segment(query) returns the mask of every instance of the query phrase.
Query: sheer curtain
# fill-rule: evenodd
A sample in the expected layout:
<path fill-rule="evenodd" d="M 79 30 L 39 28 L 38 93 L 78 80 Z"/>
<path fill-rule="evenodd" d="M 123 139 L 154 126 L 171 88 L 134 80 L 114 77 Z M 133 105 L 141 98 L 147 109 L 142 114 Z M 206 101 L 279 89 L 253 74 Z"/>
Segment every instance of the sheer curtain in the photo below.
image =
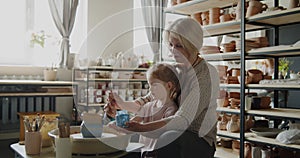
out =
<path fill-rule="evenodd" d="M 143 15 L 145 23 L 145 27 L 148 39 L 149 42 L 151 47 L 154 54 L 154 58 L 153 61 L 156 62 L 161 60 L 160 54 L 161 38 L 162 29 L 164 28 L 164 20 L 163 8 L 166 7 L 168 1 L 166 0 L 141 0 L 142 9 L 143 11 Z"/>
<path fill-rule="evenodd" d="M 78 5 L 78 0 L 48 0 L 52 16 L 56 26 L 62 37 L 61 46 L 60 57 L 59 66 L 63 68 L 67 67 L 72 68 L 67 65 L 72 65 L 68 59 L 69 58 L 70 50 L 70 45 L 69 38 L 71 34 L 74 25 L 76 13 Z"/>

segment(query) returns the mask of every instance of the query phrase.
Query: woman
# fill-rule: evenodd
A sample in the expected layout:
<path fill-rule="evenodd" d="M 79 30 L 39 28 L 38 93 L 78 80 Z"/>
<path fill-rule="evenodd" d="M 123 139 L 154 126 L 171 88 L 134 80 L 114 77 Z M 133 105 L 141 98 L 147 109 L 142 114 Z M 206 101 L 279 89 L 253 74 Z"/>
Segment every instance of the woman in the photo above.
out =
<path fill-rule="evenodd" d="M 181 91 L 179 107 L 178 111 L 172 116 L 156 121 L 150 122 L 143 124 L 135 122 L 129 122 L 127 130 L 129 130 L 137 132 L 148 137 L 159 137 L 156 148 L 158 153 L 158 157 L 185 157 L 183 158 L 199 156 L 207 158 L 214 157 L 216 133 L 216 124 L 217 120 L 216 111 L 216 100 L 219 87 L 219 82 L 216 69 L 199 56 L 199 50 L 201 49 L 203 42 L 203 31 L 199 23 L 191 18 L 182 18 L 175 21 L 165 29 L 164 35 L 164 39 L 167 43 L 172 56 L 175 58 L 178 68 L 180 71 L 180 81 Z M 147 97 L 133 103 L 131 102 L 123 102 L 118 96 L 114 96 L 115 102 L 110 105 L 116 105 L 115 103 L 123 108 L 134 111 L 140 109 L 139 104 L 142 105 L 148 101 Z"/>

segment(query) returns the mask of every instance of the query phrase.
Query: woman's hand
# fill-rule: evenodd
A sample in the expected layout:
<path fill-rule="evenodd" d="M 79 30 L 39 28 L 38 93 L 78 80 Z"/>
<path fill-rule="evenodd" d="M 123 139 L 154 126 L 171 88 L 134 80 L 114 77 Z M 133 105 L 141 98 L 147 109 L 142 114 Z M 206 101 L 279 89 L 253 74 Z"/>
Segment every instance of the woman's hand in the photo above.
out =
<path fill-rule="evenodd" d="M 107 125 L 108 127 L 113 129 L 119 132 L 129 134 L 133 133 L 133 132 L 128 130 L 125 128 L 120 127 L 116 126 L 116 122 L 114 121 L 111 122 Z"/>
<path fill-rule="evenodd" d="M 127 126 L 125 129 L 129 131 L 138 132 L 144 132 L 144 125 L 143 124 L 136 121 L 130 121 L 126 123 L 126 127 Z"/>

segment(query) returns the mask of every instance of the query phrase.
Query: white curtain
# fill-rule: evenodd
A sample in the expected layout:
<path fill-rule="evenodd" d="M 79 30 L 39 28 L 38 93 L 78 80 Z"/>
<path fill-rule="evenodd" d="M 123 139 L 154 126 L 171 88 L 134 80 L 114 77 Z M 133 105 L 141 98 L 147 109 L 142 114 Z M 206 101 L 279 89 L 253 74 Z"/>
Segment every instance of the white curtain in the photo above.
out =
<path fill-rule="evenodd" d="M 60 58 L 59 65 L 60 67 L 65 68 L 69 65 L 74 65 L 69 63 L 68 59 L 70 51 L 70 45 L 69 38 L 71 34 L 74 25 L 76 13 L 78 5 L 78 0 L 48 0 L 52 16 L 56 26 L 62 37 L 61 45 Z"/>
<path fill-rule="evenodd" d="M 168 0 L 141 0 L 141 3 L 143 11 L 143 16 L 145 23 L 145 27 L 148 39 L 149 42 L 151 47 L 154 54 L 154 58 L 153 61 L 155 62 L 160 61 L 160 56 L 161 36 L 162 30 L 164 27 L 164 18 L 163 9 L 167 4 Z"/>

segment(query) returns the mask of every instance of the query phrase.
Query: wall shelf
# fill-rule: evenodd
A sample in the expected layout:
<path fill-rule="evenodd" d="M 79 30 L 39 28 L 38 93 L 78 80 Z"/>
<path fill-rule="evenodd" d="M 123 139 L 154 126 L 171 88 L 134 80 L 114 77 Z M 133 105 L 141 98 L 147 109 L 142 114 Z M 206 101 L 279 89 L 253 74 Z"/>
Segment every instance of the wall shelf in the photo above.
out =
<path fill-rule="evenodd" d="M 204 34 L 205 37 L 215 36 L 222 35 L 230 34 L 239 33 L 241 28 L 240 27 L 240 20 L 231 20 L 233 21 L 228 21 L 226 22 L 213 24 L 209 25 L 205 25 L 203 26 Z M 246 31 L 252 31 L 267 28 L 266 26 L 262 26 L 250 24 L 246 24 Z"/>
<path fill-rule="evenodd" d="M 253 133 L 252 133 L 247 136 L 246 135 L 246 140 L 250 141 L 255 142 L 266 144 L 273 146 L 277 146 L 286 148 L 291 149 L 300 150 L 300 145 L 292 144 L 284 144 L 279 142 L 275 139 L 273 138 L 269 138 L 265 137 L 257 136 Z"/>
<path fill-rule="evenodd" d="M 249 110 L 245 112 L 248 114 L 252 114 L 260 116 L 266 116 L 264 117 L 268 116 L 275 117 L 287 118 L 296 119 L 300 119 L 299 117 L 300 115 L 300 109 L 296 109 L 280 108 L 271 108 L 269 109 L 252 110 Z"/>
<path fill-rule="evenodd" d="M 209 10 L 208 9 L 208 8 L 219 7 L 221 8 L 228 7 L 232 6 L 233 3 L 238 4 L 236 3 L 240 1 L 238 0 L 229 0 L 231 1 L 223 0 L 192 0 L 194 1 L 189 1 L 184 3 L 178 4 L 176 5 L 165 9 L 164 12 L 167 13 L 179 14 L 190 15 L 194 13 L 205 11 Z"/>
<path fill-rule="evenodd" d="M 256 23 L 261 24 L 278 26 L 283 25 L 291 24 L 300 22 L 300 9 L 299 7 L 297 8 L 289 9 L 285 10 L 281 10 L 269 12 L 264 13 L 255 15 L 248 18 L 248 23 Z"/>

